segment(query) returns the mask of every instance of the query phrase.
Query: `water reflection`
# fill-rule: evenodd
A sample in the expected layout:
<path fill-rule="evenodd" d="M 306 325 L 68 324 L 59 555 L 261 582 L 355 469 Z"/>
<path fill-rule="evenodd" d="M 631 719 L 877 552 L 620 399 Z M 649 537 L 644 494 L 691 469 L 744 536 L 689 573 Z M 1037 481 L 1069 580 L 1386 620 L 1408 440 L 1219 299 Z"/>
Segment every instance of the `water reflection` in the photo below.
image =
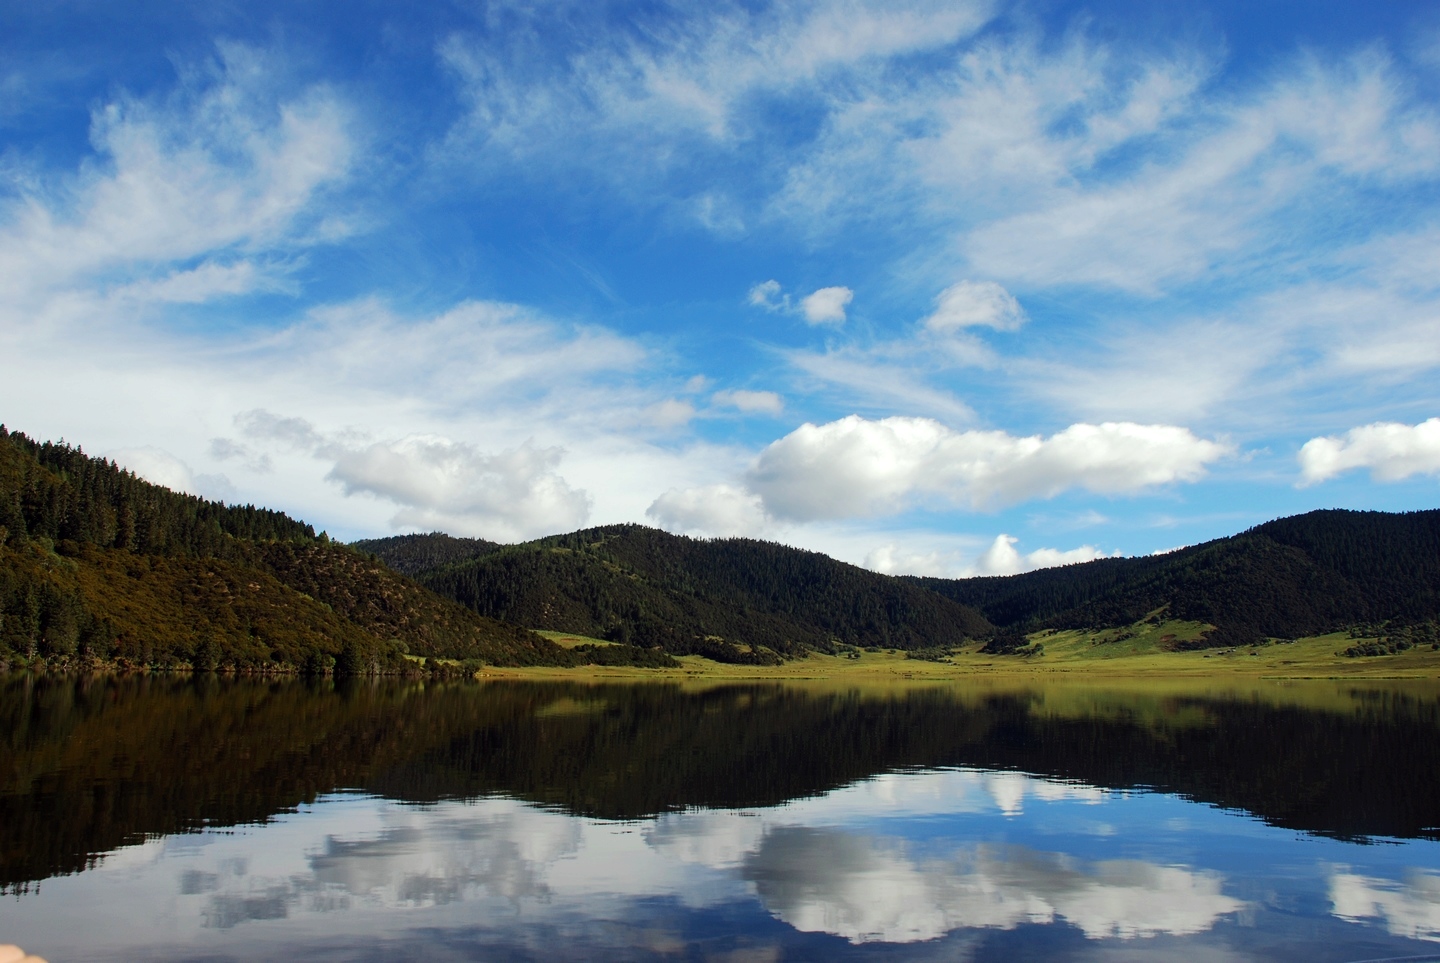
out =
<path fill-rule="evenodd" d="M 1337 872 L 1330 877 L 1330 897 L 1335 915 L 1343 919 L 1358 922 L 1374 919 L 1383 920 L 1387 931 L 1393 935 L 1440 942 L 1440 876 L 1439 871 L 1423 871 L 1411 870 L 1401 882 L 1377 879 L 1351 873 Z"/>
<path fill-rule="evenodd" d="M 1368 846 L 1335 827 L 1436 824 L 1435 787 L 1414 763 L 1436 739 L 1431 701 L 1326 696 L 1323 707 L 1209 696 L 1146 698 L 1055 692 L 803 693 L 771 686 L 712 691 L 524 686 L 368 689 L 345 693 L 245 684 L 200 693 L 188 688 L 31 691 L 3 750 L 0 839 L 8 877 L 27 881 L 0 908 L 0 936 L 55 959 L 394 959 L 891 958 L 1120 958 L 1349 960 L 1414 954 L 1440 937 L 1440 845 L 1425 838 Z M 1305 719 L 1346 745 L 1372 748 L 1359 760 L 1372 784 L 1411 785 L 1409 796 L 1372 804 L 1351 785 L 1345 759 L 1312 772 Z M 1276 828 L 1297 813 L 1330 814 L 1311 834 Z M 1248 814 L 1198 802 L 1208 796 L 1248 801 Z M 1143 785 L 1185 785 L 1190 792 L 1150 792 Z M 196 732 L 212 733 L 208 744 L 182 750 Z M 1412 739 L 1408 753 L 1383 747 L 1400 736 Z M 1040 761 L 1030 773 L 998 764 Z M 1249 745 L 1260 757 L 1216 751 Z M 97 861 L 97 841 L 118 840 Z"/>
<path fill-rule="evenodd" d="M 744 869 L 770 913 L 802 931 L 831 933 L 855 942 L 904 943 L 934 939 L 958 928 L 1013 929 L 1022 923 L 1051 923 L 1060 918 L 1076 926 L 1090 939 L 1148 937 L 1163 933 L 1186 935 L 1208 930 L 1221 915 L 1238 911 L 1245 904 L 1221 893 L 1221 876 L 1135 860 L 1114 860 L 1088 864 L 1059 853 L 1040 852 L 1021 846 L 1000 847 L 977 845 L 946 853 L 916 852 L 913 845 L 897 840 L 797 827 L 770 832 Z"/>
<path fill-rule="evenodd" d="M 1007 815 L 995 801 L 993 773 L 939 772 L 884 779 L 761 812 L 678 812 L 634 824 L 580 818 L 503 798 L 414 808 L 370 797 L 333 797 L 302 813 L 239 834 L 176 838 L 138 845 L 93 874 L 82 890 L 127 905 L 125 935 L 138 948 L 165 918 L 177 924 L 181 944 L 205 942 L 203 932 L 318 917 L 376 918 L 388 914 L 404 926 L 406 913 L 468 903 L 490 921 L 532 922 L 549 918 L 629 920 L 642 905 L 663 897 L 693 913 L 747 903 L 801 933 L 827 934 L 850 942 L 904 944 L 940 939 L 957 930 L 1013 930 L 1024 924 L 1064 924 L 1091 940 L 1197 935 L 1244 907 L 1220 873 L 1140 859 L 1093 860 L 1029 845 L 956 839 L 951 823 L 931 824 L 932 834 L 916 831 L 951 791 L 970 820 L 970 834 Z M 1017 795 L 1057 807 L 1126 805 L 1124 796 L 1007 773 L 1005 806 Z M 351 921 L 328 924 L 343 932 Z"/>

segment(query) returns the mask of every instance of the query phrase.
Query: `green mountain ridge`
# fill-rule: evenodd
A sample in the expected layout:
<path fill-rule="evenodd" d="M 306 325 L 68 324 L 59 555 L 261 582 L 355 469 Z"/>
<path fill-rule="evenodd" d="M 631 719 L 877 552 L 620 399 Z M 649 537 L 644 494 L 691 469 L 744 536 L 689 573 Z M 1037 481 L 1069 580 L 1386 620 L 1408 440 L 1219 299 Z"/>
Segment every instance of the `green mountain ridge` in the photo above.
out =
<path fill-rule="evenodd" d="M 1440 509 L 1400 514 L 1328 510 L 1271 521 L 1241 533 L 1158 556 L 1102 560 L 1011 576 L 956 580 L 882 575 L 812 552 L 751 538 L 696 539 L 634 524 L 605 526 L 509 545 L 432 533 L 366 540 L 346 547 L 281 512 L 209 501 L 169 491 L 69 445 L 37 442 L 0 426 L 0 663 L 314 672 L 340 662 L 344 671 L 413 671 L 415 657 L 511 666 L 584 664 L 674 666 L 673 655 L 701 655 L 720 662 L 770 665 L 809 654 L 880 648 L 941 655 L 983 638 L 990 654 L 1020 650 L 1035 631 L 1116 628 L 1165 619 L 1192 624 L 1187 634 L 1163 636 L 1162 648 L 1213 648 L 1352 630 L 1370 640 L 1363 655 L 1434 640 L 1440 617 Z M 563 648 L 534 630 L 554 630 L 620 644 Z"/>
<path fill-rule="evenodd" d="M 771 662 L 815 651 L 834 653 L 846 646 L 916 649 L 955 645 L 991 634 L 994 628 L 975 610 L 913 585 L 811 552 L 753 539 L 693 539 L 638 525 L 614 525 L 559 535 L 504 548 L 417 575 L 420 583 L 485 615 L 538 629 L 558 630 L 663 649 L 673 655 L 700 654 L 724 662 Z M 387 563 L 391 544 L 404 553 L 414 552 L 414 536 L 364 543 Z"/>
<path fill-rule="evenodd" d="M 1101 560 L 1010 576 L 955 580 L 907 577 L 908 581 L 980 610 L 996 625 L 1016 633 L 1042 629 L 1109 628 L 1133 624 L 1162 608 L 1168 618 L 1207 623 L 1215 628 L 1188 647 L 1217 647 L 1248 644 L 1261 639 L 1315 636 L 1358 626 L 1419 625 L 1440 619 L 1440 509 L 1397 514 L 1371 511 L 1319 510 L 1266 523 L 1241 533 L 1156 556 Z"/>
<path fill-rule="evenodd" d="M 484 617 L 427 590 L 362 553 L 334 543 L 308 525 L 274 511 L 219 503 L 169 491 L 63 443 L 40 443 L 0 427 L 0 663 L 78 664 L 271 671 L 323 670 L 338 661 L 345 671 L 413 671 L 406 654 L 508 665 L 574 665 L 578 658 L 534 632 Z"/>
<path fill-rule="evenodd" d="M 1003 654 L 1024 645 L 1024 634 L 1047 629 L 1112 629 L 1162 617 L 1209 626 L 1203 633 L 1166 643 L 1173 649 L 1219 648 L 1361 628 L 1374 634 L 1420 627 L 1428 640 L 1440 615 L 1440 511 L 1393 513 L 1323 510 L 1268 522 L 1244 532 L 1157 556 L 1105 559 L 1011 576 L 952 579 L 882 576 L 800 549 L 747 539 L 691 539 L 636 525 L 608 526 L 507 546 L 434 534 L 371 540 L 361 544 L 389 565 L 426 557 L 457 559 L 414 574 L 424 585 L 485 615 L 530 626 L 660 646 L 675 654 L 697 652 L 725 661 L 796 657 L 806 650 L 833 652 L 844 646 L 943 650 L 977 638 L 993 638 L 990 653 Z M 944 597 L 956 606 L 942 607 L 915 590 Z M 762 657 L 739 649 L 735 644 L 763 650 Z"/>

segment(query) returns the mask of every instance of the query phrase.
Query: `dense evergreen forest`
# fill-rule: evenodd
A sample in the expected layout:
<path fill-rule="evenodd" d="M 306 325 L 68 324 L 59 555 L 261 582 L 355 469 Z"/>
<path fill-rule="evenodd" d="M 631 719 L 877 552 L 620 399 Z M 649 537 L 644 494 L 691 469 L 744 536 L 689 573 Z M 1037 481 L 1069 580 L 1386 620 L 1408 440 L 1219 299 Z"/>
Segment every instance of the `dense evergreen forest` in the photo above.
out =
<path fill-rule="evenodd" d="M 526 626 L 579 633 L 679 654 L 698 654 L 723 662 L 771 663 L 813 650 L 834 653 L 845 647 L 876 647 L 912 650 L 954 645 L 992 633 L 992 626 L 974 610 L 914 585 L 849 565 L 820 554 L 753 539 L 696 540 L 637 525 L 618 525 L 585 530 L 486 552 L 461 562 L 417 574 L 420 583 L 483 614 Z M 363 543 L 383 561 L 404 565 L 417 554 L 417 540 L 435 540 L 434 554 L 441 554 L 448 543 L 433 536 L 410 536 Z"/>
<path fill-rule="evenodd" d="M 995 624 L 1012 632 L 1051 628 L 1102 628 L 1132 624 L 1163 608 L 1165 617 L 1207 623 L 1216 628 L 1191 645 L 1214 647 L 1243 644 L 1266 638 L 1298 638 L 1358 627 L 1374 632 L 1433 637 L 1433 624 L 1440 616 L 1440 511 L 1393 513 L 1327 510 L 1272 521 L 1239 534 L 1158 556 L 1101 560 L 1013 576 L 954 580 L 911 577 L 908 581 L 980 610 Z"/>
<path fill-rule="evenodd" d="M 0 663 L 92 664 L 259 671 L 362 672 L 411 670 L 407 654 L 510 665 L 574 663 L 577 658 L 533 632 L 476 615 L 284 514 L 251 506 L 232 506 L 166 490 L 66 443 L 40 443 L 0 427 Z"/>
<path fill-rule="evenodd" d="M 440 532 L 425 534 L 410 534 L 378 539 L 361 540 L 351 543 L 353 548 L 381 557 L 387 566 L 396 571 L 412 577 L 422 573 L 489 554 L 504 548 L 501 544 L 482 539 L 454 537 Z"/>

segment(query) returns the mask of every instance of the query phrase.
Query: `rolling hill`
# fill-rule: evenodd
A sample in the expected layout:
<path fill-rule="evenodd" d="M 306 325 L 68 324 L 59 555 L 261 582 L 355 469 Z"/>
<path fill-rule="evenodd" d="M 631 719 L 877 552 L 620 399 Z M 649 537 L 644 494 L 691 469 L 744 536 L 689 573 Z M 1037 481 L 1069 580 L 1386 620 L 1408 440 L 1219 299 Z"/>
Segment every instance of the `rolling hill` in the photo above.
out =
<path fill-rule="evenodd" d="M 219 503 L 169 491 L 67 444 L 40 443 L 0 427 L 0 663 L 111 664 L 123 667 L 224 668 L 251 671 L 322 671 L 338 661 L 351 671 L 397 671 L 411 668 L 404 655 L 477 660 L 498 665 L 575 664 L 578 658 L 536 633 L 483 616 L 431 592 L 366 555 L 316 534 L 311 526 L 274 511 Z"/>
<path fill-rule="evenodd" d="M 669 656 L 693 654 L 728 663 L 773 664 L 816 651 L 834 654 L 878 648 L 943 654 L 982 638 L 991 654 L 1020 651 L 1035 632 L 1149 626 L 1144 633 L 1171 649 L 1223 647 L 1351 630 L 1368 656 L 1440 638 L 1440 510 L 1399 514 L 1331 510 L 1276 520 L 1235 535 L 1158 556 L 1102 560 L 1013 576 L 956 580 L 885 576 L 811 552 L 754 539 L 693 539 L 634 524 L 599 527 L 510 546 L 434 533 L 338 544 L 303 522 L 254 506 L 230 506 L 170 491 L 63 443 L 40 443 L 0 427 L 0 663 L 286 671 L 323 671 L 338 661 L 347 671 L 405 671 L 407 655 L 505 665 L 675 665 Z M 533 630 L 550 630 L 618 643 L 565 649 Z M 1191 627 L 1173 634 L 1154 626 L 1173 622 Z"/>
<path fill-rule="evenodd" d="M 1054 629 L 1109 628 L 1137 623 L 1158 612 L 1168 619 L 1205 623 L 1215 628 L 1182 646 L 1215 647 L 1246 644 L 1261 639 L 1313 636 L 1350 628 L 1410 627 L 1431 624 L 1440 616 L 1440 510 L 1395 513 L 1323 510 L 1268 522 L 1242 533 L 1157 556 L 1100 560 L 1012 576 L 964 579 L 907 578 L 911 583 L 978 609 L 995 625 L 1014 632 Z"/>
<path fill-rule="evenodd" d="M 994 628 L 973 609 L 920 587 L 810 552 L 752 539 L 692 539 L 637 525 L 615 525 L 561 535 L 483 553 L 457 563 L 416 574 L 421 584 L 484 615 L 535 628 L 570 632 L 732 662 L 768 662 L 801 656 L 810 650 L 834 653 L 846 647 L 879 647 L 911 650 L 954 645 L 991 634 Z M 416 538 L 435 540 L 437 554 L 451 543 L 436 536 L 405 536 L 362 543 L 383 561 L 400 565 L 417 554 Z"/>

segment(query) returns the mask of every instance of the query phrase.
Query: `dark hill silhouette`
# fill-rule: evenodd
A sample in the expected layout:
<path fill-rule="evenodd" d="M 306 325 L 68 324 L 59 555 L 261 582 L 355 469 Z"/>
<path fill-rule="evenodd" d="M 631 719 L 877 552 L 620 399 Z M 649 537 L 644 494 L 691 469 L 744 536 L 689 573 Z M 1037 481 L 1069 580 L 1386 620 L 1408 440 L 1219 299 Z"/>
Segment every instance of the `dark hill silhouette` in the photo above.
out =
<path fill-rule="evenodd" d="M 996 625 L 1011 629 L 1114 627 L 1134 623 L 1162 607 L 1167 617 L 1207 623 L 1216 628 L 1197 644 L 1211 646 L 1246 644 L 1262 638 L 1293 638 L 1382 623 L 1417 624 L 1440 618 L 1440 510 L 1401 513 L 1324 510 L 1271 521 L 1242 533 L 1158 556 L 1101 560 L 1013 576 L 954 580 L 909 577 L 908 581 L 980 610 Z"/>
<path fill-rule="evenodd" d="M 754 539 L 695 539 L 637 525 L 618 525 L 590 529 L 509 547 L 417 575 L 422 584 L 485 615 L 531 627 L 558 630 L 664 648 L 674 654 L 698 653 L 723 661 L 770 661 L 814 650 L 834 653 L 841 646 L 913 649 L 952 645 L 987 635 L 994 629 L 974 610 L 919 587 L 811 552 Z M 409 550 L 402 540 L 367 541 L 367 548 L 388 563 L 392 543 L 399 554 Z"/>

